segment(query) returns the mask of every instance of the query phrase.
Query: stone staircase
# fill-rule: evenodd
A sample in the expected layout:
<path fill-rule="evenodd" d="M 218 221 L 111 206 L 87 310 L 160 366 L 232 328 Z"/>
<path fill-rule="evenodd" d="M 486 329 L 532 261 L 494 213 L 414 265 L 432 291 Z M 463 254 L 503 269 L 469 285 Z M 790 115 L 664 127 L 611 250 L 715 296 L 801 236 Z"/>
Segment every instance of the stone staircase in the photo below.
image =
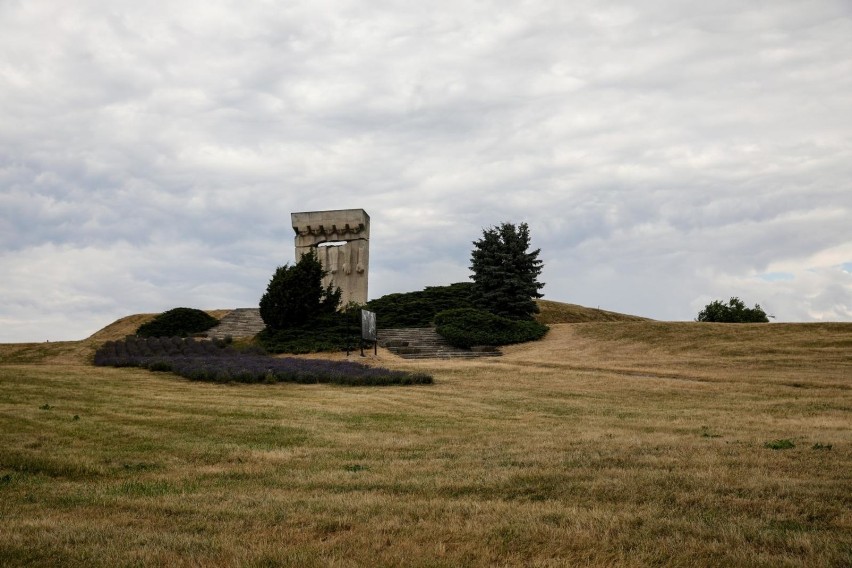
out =
<path fill-rule="evenodd" d="M 431 327 L 425 328 L 383 329 L 377 330 L 378 344 L 404 359 L 469 358 L 501 356 L 501 352 L 493 347 L 475 347 L 471 349 L 463 349 L 452 346 Z"/>
<path fill-rule="evenodd" d="M 207 336 L 212 339 L 223 339 L 227 336 L 234 338 L 239 338 L 252 337 L 264 329 L 265 325 L 260 315 L 258 308 L 239 308 L 233 310 L 221 319 L 219 324 L 206 332 Z"/>

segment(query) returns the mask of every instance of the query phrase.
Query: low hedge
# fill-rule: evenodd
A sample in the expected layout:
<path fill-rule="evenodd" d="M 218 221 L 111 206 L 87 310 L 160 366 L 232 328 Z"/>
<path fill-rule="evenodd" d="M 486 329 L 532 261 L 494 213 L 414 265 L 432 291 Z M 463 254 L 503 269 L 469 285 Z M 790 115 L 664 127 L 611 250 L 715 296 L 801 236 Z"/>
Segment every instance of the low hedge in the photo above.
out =
<path fill-rule="evenodd" d="M 485 311 L 471 308 L 461 308 L 443 311 L 435 315 L 435 322 L 437 327 L 436 331 L 451 344 L 457 347 L 468 348 L 479 345 L 504 345 L 538 340 L 544 336 L 549 328 L 533 320 L 515 320 L 495 315 Z"/>
<path fill-rule="evenodd" d="M 470 297 L 472 283 L 466 282 L 461 282 L 443 286 L 430 286 L 421 291 L 389 294 L 368 302 L 366 308 L 377 313 L 378 327 L 385 328 L 427 327 L 431 325 L 437 312 L 458 308 L 473 307 Z"/>
<path fill-rule="evenodd" d="M 179 307 L 167 311 L 157 316 L 152 320 L 140 326 L 135 334 L 142 337 L 186 337 L 195 333 L 199 333 L 207 330 L 218 324 L 219 320 L 200 310 L 191 308 Z"/>
<path fill-rule="evenodd" d="M 276 330 L 268 327 L 259 333 L 256 340 L 267 352 L 278 354 L 282 353 L 301 354 L 340 351 L 348 348 L 357 349 L 360 344 L 361 336 L 361 317 L 359 308 L 317 316 L 307 323 L 285 329 Z"/>

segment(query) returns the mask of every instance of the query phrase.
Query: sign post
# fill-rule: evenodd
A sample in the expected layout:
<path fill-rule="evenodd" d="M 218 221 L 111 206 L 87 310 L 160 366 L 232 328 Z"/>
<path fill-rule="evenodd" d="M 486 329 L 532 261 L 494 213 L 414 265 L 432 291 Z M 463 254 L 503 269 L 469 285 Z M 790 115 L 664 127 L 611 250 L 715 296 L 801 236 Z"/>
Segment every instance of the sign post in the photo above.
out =
<path fill-rule="evenodd" d="M 372 341 L 374 348 L 374 354 L 377 354 L 377 339 L 376 316 L 375 312 L 361 309 L 361 332 L 362 336 L 361 349 L 361 355 L 364 356 L 363 347 L 364 341 Z"/>

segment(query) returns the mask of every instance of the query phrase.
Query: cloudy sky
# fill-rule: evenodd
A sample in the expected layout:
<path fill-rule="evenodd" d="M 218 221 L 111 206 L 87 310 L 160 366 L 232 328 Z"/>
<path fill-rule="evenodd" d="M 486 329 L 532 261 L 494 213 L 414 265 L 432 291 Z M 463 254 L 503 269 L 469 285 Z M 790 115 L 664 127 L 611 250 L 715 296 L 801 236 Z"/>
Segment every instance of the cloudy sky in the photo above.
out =
<path fill-rule="evenodd" d="M 541 249 L 545 298 L 668 320 L 690 320 L 710 300 L 739 296 L 750 306 L 757 302 L 780 321 L 852 321 L 852 4 L 849 0 L 587 1 L 566 0 L 431 2 L 318 0 L 281 2 L 77 0 L 0 0 L 0 342 L 81 339 L 121 316 L 176 307 L 223 308 L 255 306 L 275 267 L 294 260 L 290 212 L 363 207 L 372 217 L 370 297 L 468 279 L 471 243 L 488 227 L 505 221 L 529 223 L 534 247 Z"/>

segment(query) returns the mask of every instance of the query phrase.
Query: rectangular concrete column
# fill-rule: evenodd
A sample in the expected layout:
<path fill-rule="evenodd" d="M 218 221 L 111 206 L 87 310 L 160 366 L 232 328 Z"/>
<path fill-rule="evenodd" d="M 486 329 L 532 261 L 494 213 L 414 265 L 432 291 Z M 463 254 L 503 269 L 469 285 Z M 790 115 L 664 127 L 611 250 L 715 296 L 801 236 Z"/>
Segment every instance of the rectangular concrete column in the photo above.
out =
<path fill-rule="evenodd" d="M 324 287 L 331 284 L 341 289 L 341 306 L 351 302 L 365 304 L 367 300 L 369 264 L 369 247 L 370 217 L 363 209 L 328 210 L 291 213 L 291 223 L 295 233 L 295 252 L 297 261 L 304 254 L 312 250 L 316 250 L 318 258 L 328 273 L 323 282 Z"/>

